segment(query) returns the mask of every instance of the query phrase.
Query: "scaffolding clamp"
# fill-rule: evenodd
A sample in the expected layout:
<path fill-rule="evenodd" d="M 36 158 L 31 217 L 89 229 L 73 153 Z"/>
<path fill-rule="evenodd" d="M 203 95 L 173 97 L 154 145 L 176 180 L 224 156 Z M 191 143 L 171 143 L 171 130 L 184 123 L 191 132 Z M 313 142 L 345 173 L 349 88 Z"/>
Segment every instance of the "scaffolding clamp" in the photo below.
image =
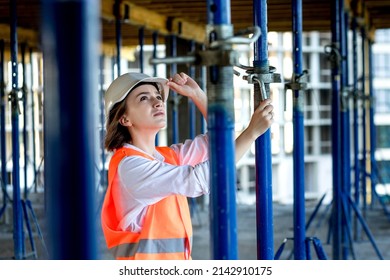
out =
<path fill-rule="evenodd" d="M 346 111 L 348 109 L 348 105 L 350 98 L 356 98 L 356 95 L 351 87 L 343 87 L 341 90 L 340 100 L 341 102 L 341 109 L 342 111 Z"/>
<path fill-rule="evenodd" d="M 331 45 L 327 45 L 324 47 L 324 51 L 333 68 L 339 68 L 342 60 L 343 58 L 340 52 L 339 44 L 337 43 L 332 43 Z"/>
<path fill-rule="evenodd" d="M 245 80 L 250 84 L 258 84 L 260 89 L 261 100 L 264 100 L 269 98 L 270 97 L 269 90 L 269 86 L 267 86 L 271 83 L 280 83 L 281 81 L 281 77 L 279 73 L 275 73 L 276 69 L 275 67 L 271 66 L 268 67 L 268 72 L 264 71 L 259 71 L 258 67 L 253 67 L 241 65 L 239 64 L 240 65 L 236 65 L 236 66 L 246 70 L 247 75 L 243 76 L 243 80 Z"/>
<path fill-rule="evenodd" d="M 297 75 L 294 73 L 293 72 L 292 78 L 290 82 L 285 83 L 285 89 L 288 90 L 288 89 L 292 90 L 296 90 L 298 91 L 307 89 L 307 83 L 308 82 L 304 81 L 308 75 L 308 70 L 303 70 L 302 74 L 298 75 Z"/>
<path fill-rule="evenodd" d="M 12 102 L 11 103 L 12 112 L 18 112 L 19 116 L 21 113 L 19 102 L 19 101 L 23 99 L 19 97 L 19 92 L 22 90 L 18 89 L 12 89 L 10 93 L 9 91 L 8 97 L 8 101 Z"/>
<path fill-rule="evenodd" d="M 152 58 L 149 60 L 150 64 L 189 64 L 207 66 L 233 66 L 238 64 L 239 57 L 237 51 L 232 49 L 232 45 L 243 44 L 250 44 L 254 42 L 259 38 L 261 31 L 259 27 L 255 26 L 239 31 L 233 36 L 212 41 L 207 47 L 206 50 L 199 51 L 185 56 L 158 58 Z M 209 31 L 208 32 L 210 37 L 217 37 L 217 31 L 228 33 L 233 26 L 228 25 L 224 25 L 220 26 L 208 26 Z M 247 34 L 253 34 L 250 38 L 241 37 Z"/>

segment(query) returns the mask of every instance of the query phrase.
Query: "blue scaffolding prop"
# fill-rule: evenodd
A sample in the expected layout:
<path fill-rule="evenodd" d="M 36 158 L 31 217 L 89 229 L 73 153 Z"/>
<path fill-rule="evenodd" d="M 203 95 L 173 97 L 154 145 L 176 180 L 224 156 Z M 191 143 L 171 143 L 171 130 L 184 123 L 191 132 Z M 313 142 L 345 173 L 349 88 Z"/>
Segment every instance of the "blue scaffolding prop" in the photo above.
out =
<path fill-rule="evenodd" d="M 369 110 L 370 122 L 370 151 L 371 173 L 371 185 L 372 201 L 371 206 L 373 207 L 376 201 L 378 201 L 382 207 L 384 213 L 390 221 L 390 211 L 385 204 L 383 200 L 378 194 L 377 189 L 376 191 L 376 186 L 378 182 L 384 184 L 384 181 L 379 172 L 375 155 L 376 147 L 376 127 L 374 122 L 375 108 L 375 96 L 373 86 L 373 53 L 372 48 L 373 43 L 370 39 L 368 43 L 369 69 L 369 94 L 370 106 Z"/>
<path fill-rule="evenodd" d="M 94 116 L 98 99 L 96 94 L 98 82 L 98 45 L 99 40 L 98 23 L 98 15 L 99 7 L 98 3 L 85 0 L 71 1 L 58 0 L 54 1 L 47 0 L 42 2 L 43 44 L 43 52 L 45 59 L 45 87 L 46 91 L 44 108 L 45 118 L 45 155 L 45 189 L 47 193 L 48 225 L 50 257 L 54 259 L 66 259 L 80 260 L 97 258 L 96 221 L 95 216 L 96 206 L 96 199 L 94 194 L 96 172 L 94 166 L 94 161 L 97 157 L 95 146 L 96 127 L 98 123 Z"/>
<path fill-rule="evenodd" d="M 332 237 L 332 247 L 333 259 L 348 259 L 349 252 L 355 260 L 351 229 L 351 208 L 354 212 L 357 220 L 364 230 L 380 260 L 383 258 L 368 227 L 364 220 L 363 215 L 353 200 L 351 195 L 350 166 L 350 156 L 349 152 L 343 152 L 344 149 L 350 150 L 349 142 L 350 142 L 349 132 L 344 131 L 349 129 L 349 118 L 348 99 L 346 88 L 348 83 L 347 61 L 343 61 L 347 59 L 347 34 L 342 30 L 347 28 L 346 23 L 348 19 L 344 12 L 344 1 L 334 0 L 332 3 L 332 45 L 326 47 L 325 51 L 329 56 L 332 68 L 332 139 L 333 147 L 332 151 L 333 169 L 333 199 L 331 204 L 332 208 L 328 238 Z M 354 76 L 357 72 L 356 67 L 356 37 L 353 37 L 353 58 Z M 323 200 L 321 200 L 309 220 L 311 222 L 314 216 Z M 365 178 L 364 176 L 363 191 L 363 198 L 365 191 Z M 358 145 L 355 149 L 355 156 L 358 156 Z M 365 168 L 365 160 L 363 155 L 363 160 L 362 167 Z M 363 55 L 366 49 L 362 46 Z M 355 182 L 355 187 L 358 188 L 359 184 Z M 365 130 L 365 124 L 363 120 L 363 130 Z M 356 86 L 356 80 L 354 80 L 354 89 Z M 363 136 L 363 146 L 366 144 Z M 362 59 L 364 73 L 364 59 Z M 354 115 L 357 119 L 357 110 Z M 356 126 L 353 133 L 357 132 Z M 354 102 L 354 106 L 357 106 L 357 102 Z M 365 153 L 365 148 L 363 147 L 363 153 Z M 362 87 L 364 92 L 364 83 Z"/>
<path fill-rule="evenodd" d="M 302 91 L 303 87 L 299 86 L 293 90 L 293 115 L 294 137 L 293 141 L 294 145 L 293 149 L 294 169 L 294 251 L 294 259 L 299 260 L 303 260 L 307 258 L 306 254 L 305 245 L 306 234 L 305 229 L 305 184 L 304 169 L 305 165 L 304 160 L 304 122 L 303 101 Z M 302 0 L 293 0 L 292 10 L 293 28 L 293 63 L 294 67 L 293 80 L 295 83 L 299 83 L 298 79 L 304 75 L 302 67 Z"/>
<path fill-rule="evenodd" d="M 121 74 L 121 57 L 122 37 L 122 26 L 121 15 L 120 10 L 121 0 L 115 0 L 114 5 L 115 26 L 115 30 L 116 50 L 116 63 L 117 67 L 116 68 L 117 70 L 116 77 L 119 77 Z"/>
<path fill-rule="evenodd" d="M 144 27 L 140 27 L 138 33 L 139 44 L 140 48 L 139 53 L 139 64 L 140 72 L 143 73 L 144 73 L 144 38 Z"/>
<path fill-rule="evenodd" d="M 332 76 L 331 74 L 332 82 L 332 161 L 333 171 L 332 175 L 333 191 L 332 227 L 333 229 L 333 258 L 336 260 L 341 259 L 341 244 L 342 240 L 341 217 L 342 210 L 341 201 L 341 165 L 341 153 L 342 155 L 340 139 L 341 134 L 340 121 L 340 70 L 339 61 L 333 61 L 331 68 Z M 331 51 L 334 56 L 339 55 L 338 51 L 341 39 L 340 32 L 340 1 L 338 0 L 332 0 L 332 18 L 331 22 L 332 24 L 331 28 L 332 34 L 332 49 Z M 339 57 L 335 57 L 337 60 Z"/>
<path fill-rule="evenodd" d="M 157 54 L 158 38 L 158 32 L 153 32 L 152 34 L 153 50 L 152 54 L 152 58 L 157 58 Z M 153 69 L 153 76 L 156 77 L 158 75 L 157 70 L 157 65 L 155 64 L 152 65 Z M 155 145 L 158 146 L 159 144 L 159 134 L 157 134 L 156 137 L 155 141 Z"/>
<path fill-rule="evenodd" d="M 237 224 L 236 201 L 236 181 L 235 158 L 234 129 L 233 74 L 233 67 L 229 65 L 223 66 L 209 66 L 207 87 L 208 99 L 208 130 L 210 142 L 210 177 L 211 181 L 210 206 L 211 255 L 212 259 L 221 260 L 234 260 L 238 258 Z M 222 40 L 233 35 L 233 29 L 231 25 L 230 10 L 230 1 L 225 1 L 221 0 L 217 1 L 207 0 L 207 7 L 208 23 L 211 29 L 208 39 L 210 44 L 217 40 Z M 226 51 L 232 46 L 224 46 Z"/>
<path fill-rule="evenodd" d="M 179 141 L 179 126 L 178 113 L 179 97 L 177 93 L 175 91 L 171 90 L 169 97 L 171 100 L 172 109 L 171 116 L 171 123 L 172 143 L 178 143 Z M 177 36 L 175 35 L 170 35 L 169 38 L 169 54 L 172 58 L 177 56 Z M 171 63 L 170 66 L 170 75 L 171 77 L 175 74 L 177 73 L 177 63 Z"/>
<path fill-rule="evenodd" d="M 34 96 L 33 81 L 34 81 L 33 77 L 34 73 L 32 63 L 33 59 L 32 54 L 32 50 L 30 47 L 29 55 L 31 66 L 30 76 L 31 84 L 31 123 L 32 135 L 33 143 L 36 143 L 35 142 L 35 101 Z M 34 188 L 34 191 L 37 192 L 38 185 L 37 184 L 37 176 L 36 155 L 36 148 L 35 144 L 33 144 L 32 147 L 32 161 L 34 178 L 32 187 L 30 188 Z"/>
<path fill-rule="evenodd" d="M 12 90 L 10 94 L 11 108 L 12 132 L 12 154 L 13 170 L 12 174 L 13 194 L 13 222 L 14 228 L 13 232 L 14 238 L 14 249 L 15 259 L 19 260 L 23 258 L 25 253 L 24 250 L 23 216 L 20 188 L 20 166 L 19 162 L 20 154 L 19 129 L 19 99 L 18 76 L 18 60 L 17 21 L 16 1 L 12 1 L 10 5 L 10 13 L 11 17 L 10 30 L 10 37 L 11 45 L 10 44 L 11 53 Z"/>
<path fill-rule="evenodd" d="M 271 138 L 270 129 L 269 129 L 255 141 L 256 184 L 256 214 L 257 236 L 257 258 L 265 260 L 274 260 L 273 220 L 272 179 L 272 167 Z M 260 74 L 270 74 L 270 69 L 268 61 L 267 20 L 267 0 L 257 0 L 253 2 L 253 11 L 254 25 L 260 27 L 261 31 L 261 36 L 254 45 L 254 60 L 253 64 L 255 73 Z M 261 100 L 269 98 L 269 83 L 265 82 L 260 79 L 260 82 L 254 84 L 254 106 L 257 107 Z"/>
<path fill-rule="evenodd" d="M 359 146 L 359 104 L 360 94 L 358 90 L 358 66 L 357 29 L 358 27 L 356 15 L 354 13 L 352 20 L 351 29 L 352 27 L 352 53 L 353 81 L 352 85 L 353 97 L 353 141 L 354 145 L 353 149 L 354 167 L 354 200 L 355 204 L 359 207 L 360 203 L 360 173 Z M 361 237 L 361 228 L 359 223 L 355 220 L 353 225 L 355 234 L 354 239 L 358 241 Z"/>

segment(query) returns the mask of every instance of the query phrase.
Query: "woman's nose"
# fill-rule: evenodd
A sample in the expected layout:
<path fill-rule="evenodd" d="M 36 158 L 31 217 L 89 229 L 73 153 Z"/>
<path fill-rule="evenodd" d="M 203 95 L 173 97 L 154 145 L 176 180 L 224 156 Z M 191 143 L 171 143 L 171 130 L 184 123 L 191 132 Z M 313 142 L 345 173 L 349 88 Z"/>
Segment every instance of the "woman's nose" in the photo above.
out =
<path fill-rule="evenodd" d="M 162 106 L 163 102 L 161 99 L 155 98 L 154 99 L 154 105 L 155 107 L 159 107 Z"/>

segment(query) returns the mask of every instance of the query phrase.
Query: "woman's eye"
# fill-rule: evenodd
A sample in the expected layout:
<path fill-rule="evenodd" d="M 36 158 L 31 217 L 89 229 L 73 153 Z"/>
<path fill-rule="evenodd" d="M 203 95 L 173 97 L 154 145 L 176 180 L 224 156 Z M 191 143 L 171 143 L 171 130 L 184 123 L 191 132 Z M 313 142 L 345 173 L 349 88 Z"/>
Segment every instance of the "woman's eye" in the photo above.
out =
<path fill-rule="evenodd" d="M 162 100 L 163 99 L 161 95 L 158 95 L 157 98 L 158 100 Z"/>
<path fill-rule="evenodd" d="M 147 97 L 146 96 L 142 96 L 140 99 L 140 101 L 147 100 Z"/>

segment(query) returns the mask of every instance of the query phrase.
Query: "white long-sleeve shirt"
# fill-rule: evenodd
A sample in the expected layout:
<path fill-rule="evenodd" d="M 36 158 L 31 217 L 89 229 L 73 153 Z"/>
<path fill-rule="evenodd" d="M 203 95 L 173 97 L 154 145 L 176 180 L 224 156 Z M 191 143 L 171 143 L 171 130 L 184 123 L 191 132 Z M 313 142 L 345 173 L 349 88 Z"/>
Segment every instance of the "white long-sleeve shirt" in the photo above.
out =
<path fill-rule="evenodd" d="M 138 156 L 132 156 L 123 158 L 119 164 L 117 174 L 114 179 L 115 183 L 120 187 L 113 189 L 113 194 L 116 205 L 117 217 L 119 221 L 118 229 L 139 232 L 143 224 L 143 218 L 149 205 L 155 204 L 162 199 L 170 195 L 177 194 L 183 195 L 189 197 L 196 197 L 209 193 L 209 172 L 208 149 L 208 139 L 207 134 L 203 134 L 194 138 L 194 140 L 188 140 L 183 143 L 170 146 L 177 155 L 179 162 L 178 166 L 169 164 L 164 162 L 164 157 L 156 151 L 152 156 L 153 160 Z M 123 147 L 128 147 L 146 153 L 135 146 L 126 143 Z"/>

